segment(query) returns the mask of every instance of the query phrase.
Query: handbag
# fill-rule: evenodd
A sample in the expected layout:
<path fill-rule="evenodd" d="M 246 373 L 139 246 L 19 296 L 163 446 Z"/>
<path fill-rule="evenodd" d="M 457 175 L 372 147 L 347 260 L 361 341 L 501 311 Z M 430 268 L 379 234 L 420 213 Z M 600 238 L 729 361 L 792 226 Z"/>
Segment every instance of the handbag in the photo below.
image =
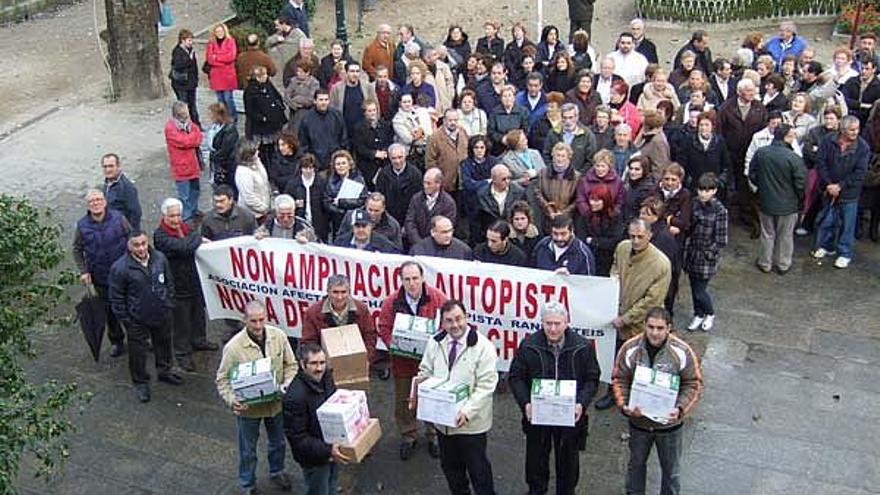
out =
<path fill-rule="evenodd" d="M 211 66 L 206 60 L 202 65 L 202 69 L 201 67 L 202 72 L 209 75 L 211 71 Z"/>
<path fill-rule="evenodd" d="M 171 69 L 169 76 L 172 82 L 178 84 L 182 85 L 188 83 L 189 75 L 188 71 L 183 71 L 179 70 Z"/>

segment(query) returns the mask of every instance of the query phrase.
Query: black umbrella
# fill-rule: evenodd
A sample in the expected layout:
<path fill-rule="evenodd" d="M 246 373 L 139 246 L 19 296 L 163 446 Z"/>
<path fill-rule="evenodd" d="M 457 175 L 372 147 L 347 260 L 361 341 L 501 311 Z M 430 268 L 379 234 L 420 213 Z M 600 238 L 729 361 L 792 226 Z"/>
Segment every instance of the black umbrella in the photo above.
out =
<path fill-rule="evenodd" d="M 104 304 L 95 292 L 92 285 L 88 283 L 86 293 L 76 307 L 77 316 L 84 336 L 96 363 L 99 359 L 100 352 L 106 325 L 106 316 Z"/>

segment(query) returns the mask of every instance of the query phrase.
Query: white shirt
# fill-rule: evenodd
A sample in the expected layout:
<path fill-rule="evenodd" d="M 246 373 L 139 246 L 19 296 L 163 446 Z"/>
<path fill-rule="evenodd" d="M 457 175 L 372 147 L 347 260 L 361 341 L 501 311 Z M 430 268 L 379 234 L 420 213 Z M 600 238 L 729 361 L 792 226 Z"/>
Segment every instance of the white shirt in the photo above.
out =
<path fill-rule="evenodd" d="M 313 176 L 309 178 L 302 176 L 302 180 L 305 190 L 306 195 L 304 200 L 305 210 L 305 217 L 307 221 L 312 222 L 312 214 L 310 198 L 310 189 L 314 181 L 315 177 Z"/>
<path fill-rule="evenodd" d="M 618 50 L 608 54 L 615 61 L 615 72 L 623 78 L 630 87 L 636 84 L 643 82 L 645 77 L 645 71 L 648 65 L 647 59 L 641 54 L 634 50 L 627 54 L 624 54 Z"/>
<path fill-rule="evenodd" d="M 600 97 L 604 106 L 610 102 L 611 86 L 614 78 L 605 79 L 600 75 L 597 81 L 596 90 Z"/>

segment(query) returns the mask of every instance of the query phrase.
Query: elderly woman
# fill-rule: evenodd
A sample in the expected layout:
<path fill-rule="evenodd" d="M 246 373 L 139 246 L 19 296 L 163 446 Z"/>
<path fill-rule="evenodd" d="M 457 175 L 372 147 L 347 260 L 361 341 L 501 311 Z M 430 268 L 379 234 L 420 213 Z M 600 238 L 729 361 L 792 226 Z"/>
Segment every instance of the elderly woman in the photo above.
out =
<path fill-rule="evenodd" d="M 355 167 L 352 155 L 347 150 L 339 150 L 333 153 L 331 160 L 331 172 L 326 185 L 322 199 L 323 209 L 329 213 L 330 227 L 330 232 L 335 234 L 339 229 L 342 219 L 349 210 L 353 210 L 363 206 L 368 192 L 363 177 Z M 363 186 L 358 194 L 353 197 L 340 197 L 343 186 L 348 181 L 352 181 Z"/>
<path fill-rule="evenodd" d="M 516 105 L 516 88 L 511 85 L 505 85 L 500 92 L 501 104 L 492 111 L 489 116 L 488 129 L 488 135 L 493 144 L 492 149 L 495 155 L 499 155 L 503 149 L 502 140 L 508 131 L 515 129 L 519 129 L 524 130 L 528 128 L 528 111 L 523 107 Z"/>
<path fill-rule="evenodd" d="M 244 141 L 239 146 L 239 163 L 235 175 L 235 181 L 239 194 L 238 205 L 253 214 L 260 225 L 271 209 L 271 187 L 266 169 L 260 159 L 257 148 L 252 142 Z"/>
<path fill-rule="evenodd" d="M 508 132 L 504 137 L 503 142 L 507 150 L 501 157 L 501 162 L 507 166 L 511 173 L 510 180 L 517 181 L 525 188 L 536 182 L 539 173 L 546 166 L 540 152 L 534 149 L 529 148 L 529 142 L 525 132 L 520 129 L 515 129 Z"/>
<path fill-rule="evenodd" d="M 634 144 L 639 150 L 641 155 L 648 156 L 655 165 L 661 169 L 671 162 L 670 147 L 667 139 L 663 130 L 665 119 L 664 115 L 655 110 L 649 110 L 644 113 L 644 125 Z"/>
<path fill-rule="evenodd" d="M 213 28 L 207 47 L 205 59 L 205 65 L 207 69 L 210 87 L 216 94 L 218 101 L 225 104 L 233 120 L 237 122 L 238 118 L 233 96 L 233 92 L 238 86 L 235 64 L 238 52 L 235 39 L 229 35 L 229 30 L 225 24 L 219 23 Z"/>
<path fill-rule="evenodd" d="M 311 73 L 314 69 L 306 62 L 299 62 L 295 68 L 295 75 L 289 81 L 285 90 L 284 98 L 286 103 L 290 110 L 290 119 L 287 127 L 295 133 L 298 132 L 301 121 L 309 109 L 313 108 L 315 103 L 315 95 L 320 87 L 320 83 Z"/>
<path fill-rule="evenodd" d="M 576 206 L 575 201 L 576 197 L 577 185 L 580 179 L 580 174 L 571 166 L 571 160 L 573 153 L 571 147 L 567 144 L 560 142 L 555 145 L 551 151 L 552 164 L 544 168 L 539 175 L 535 198 L 543 215 L 542 224 L 544 233 L 549 234 L 551 221 L 559 215 L 572 215 Z"/>
<path fill-rule="evenodd" d="M 474 91 L 470 89 L 466 89 L 462 91 L 460 99 L 459 125 L 464 128 L 469 137 L 477 135 L 486 135 L 487 131 L 488 121 L 487 115 L 483 110 L 476 107 L 476 95 Z"/>
<path fill-rule="evenodd" d="M 631 127 L 624 123 L 620 123 L 615 127 L 614 138 L 614 144 L 611 149 L 614 159 L 614 168 L 618 176 L 622 176 L 625 171 L 625 167 L 629 160 L 638 150 L 633 144 L 633 136 Z"/>
<path fill-rule="evenodd" d="M 596 138 L 597 149 L 612 149 L 614 145 L 614 129 L 611 125 L 611 110 L 607 107 L 601 106 L 596 109 L 594 121 L 590 128 Z"/>
<path fill-rule="evenodd" d="M 659 102 L 665 100 L 672 102 L 674 111 L 679 108 L 680 102 L 675 87 L 669 83 L 666 71 L 662 69 L 657 69 L 654 73 L 653 78 L 646 84 L 637 104 L 638 109 L 644 112 L 647 110 L 655 110 Z"/>
<path fill-rule="evenodd" d="M 683 52 L 680 58 L 681 65 L 670 74 L 669 81 L 675 88 L 677 88 L 686 82 L 690 76 L 691 73 L 696 65 L 696 54 L 689 50 L 684 52 Z"/>
<path fill-rule="evenodd" d="M 614 168 L 614 156 L 609 150 L 599 150 L 595 155 L 593 160 L 594 164 L 579 181 L 576 193 L 576 204 L 579 214 L 586 218 L 590 212 L 589 199 L 591 191 L 601 185 L 608 188 L 613 204 L 607 205 L 618 211 L 621 209 L 624 199 L 623 185 L 619 175 Z"/>

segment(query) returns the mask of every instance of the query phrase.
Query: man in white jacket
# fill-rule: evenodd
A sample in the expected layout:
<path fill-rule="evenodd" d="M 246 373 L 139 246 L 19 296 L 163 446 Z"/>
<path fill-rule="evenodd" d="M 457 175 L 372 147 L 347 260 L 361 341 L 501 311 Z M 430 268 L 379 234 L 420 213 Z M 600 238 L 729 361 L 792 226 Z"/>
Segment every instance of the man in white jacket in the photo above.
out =
<path fill-rule="evenodd" d="M 492 468 L 486 454 L 487 434 L 492 425 L 493 409 L 493 395 L 498 379 L 496 369 L 496 351 L 494 345 L 475 329 L 469 328 L 465 306 L 459 300 L 448 300 L 440 307 L 441 331 L 429 341 L 419 367 L 417 382 L 434 377 L 468 385 L 470 394 L 463 404 L 456 420 L 457 427 L 448 427 L 437 425 L 441 464 L 452 494 L 471 493 L 470 485 L 476 495 L 494 495 Z"/>

